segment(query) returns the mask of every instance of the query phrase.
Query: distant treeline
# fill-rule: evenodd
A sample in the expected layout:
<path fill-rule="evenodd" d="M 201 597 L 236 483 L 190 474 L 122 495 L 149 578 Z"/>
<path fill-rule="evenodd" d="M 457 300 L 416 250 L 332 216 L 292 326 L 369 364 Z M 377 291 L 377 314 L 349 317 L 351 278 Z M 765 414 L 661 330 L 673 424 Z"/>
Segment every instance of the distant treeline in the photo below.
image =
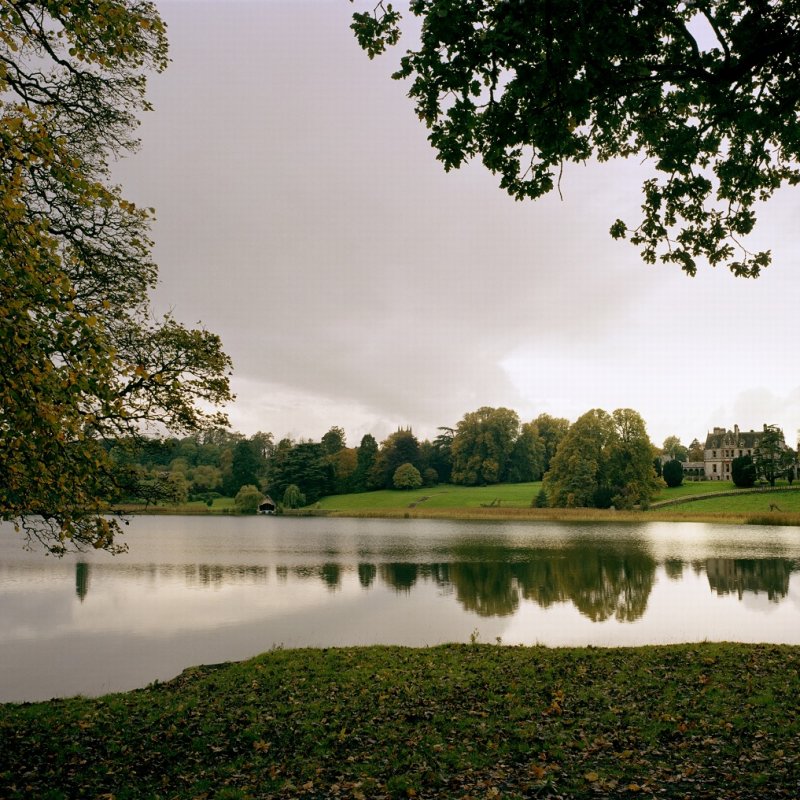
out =
<path fill-rule="evenodd" d="M 544 490 L 535 501 L 540 505 L 565 506 L 629 507 L 647 503 L 662 485 L 653 462 L 659 452 L 649 441 L 641 415 L 629 409 L 618 409 L 611 414 L 595 408 L 574 422 L 544 414 L 523 423 L 516 412 L 506 408 L 484 407 L 466 414 L 455 427 L 440 427 L 434 440 L 419 440 L 410 428 L 400 428 L 380 443 L 370 434 L 363 436 L 357 447 L 347 447 L 344 429 L 335 425 L 319 441 L 283 439 L 276 443 L 271 433 L 259 432 L 249 437 L 223 430 L 211 430 L 183 438 L 159 438 L 115 442 L 109 449 L 120 474 L 118 499 L 138 502 L 204 500 L 210 503 L 217 496 L 236 496 L 243 487 L 253 487 L 287 508 L 311 504 L 326 495 L 395 488 L 413 489 L 445 482 L 469 486 L 544 480 Z"/>
<path fill-rule="evenodd" d="M 121 473 L 122 500 L 146 502 L 167 499 L 178 501 L 212 499 L 217 496 L 235 496 L 243 486 L 252 485 L 282 504 L 288 489 L 287 506 L 311 504 L 326 495 L 394 488 L 415 488 L 445 483 L 472 485 L 540 480 L 549 467 L 555 451 L 570 427 L 568 421 L 543 414 L 532 421 L 521 424 L 518 415 L 509 409 L 485 407 L 465 415 L 455 428 L 441 427 L 434 440 L 419 440 L 410 428 L 401 428 L 379 443 L 371 434 L 364 435 L 357 447 L 347 447 L 344 429 L 335 425 L 319 441 L 283 439 L 276 443 L 272 433 L 259 432 L 250 437 L 218 428 L 182 438 L 152 438 L 114 443 L 109 449 Z"/>

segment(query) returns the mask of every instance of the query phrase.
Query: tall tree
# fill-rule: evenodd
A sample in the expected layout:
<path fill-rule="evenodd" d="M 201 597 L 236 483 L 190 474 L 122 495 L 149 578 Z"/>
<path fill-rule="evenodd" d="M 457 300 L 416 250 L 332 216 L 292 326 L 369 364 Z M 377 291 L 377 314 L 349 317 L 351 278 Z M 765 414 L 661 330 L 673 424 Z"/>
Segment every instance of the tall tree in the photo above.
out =
<path fill-rule="evenodd" d="M 410 428 L 406 429 L 402 428 L 392 434 L 383 441 L 369 477 L 370 488 L 393 488 L 393 476 L 398 467 L 406 463 L 410 464 L 419 469 L 419 443 Z"/>
<path fill-rule="evenodd" d="M 338 452 L 346 447 L 346 439 L 344 430 L 340 427 L 334 426 L 322 436 L 321 442 L 323 449 L 328 455 L 334 455 Z"/>
<path fill-rule="evenodd" d="M 353 487 L 354 475 L 358 466 L 357 457 L 357 450 L 354 448 L 345 448 L 339 450 L 332 455 L 327 455 L 326 458 L 331 467 L 332 473 L 332 482 L 331 491 L 336 494 L 345 494 L 353 491 Z"/>
<path fill-rule="evenodd" d="M 438 480 L 443 483 L 449 483 L 451 480 L 452 466 L 452 445 L 455 434 L 455 429 L 443 426 L 436 429 L 441 432 L 437 435 L 432 443 L 432 454 L 429 466 L 436 471 Z"/>
<path fill-rule="evenodd" d="M 782 430 L 777 425 L 765 425 L 756 447 L 754 455 L 754 462 L 758 476 L 769 482 L 771 486 L 775 485 L 776 480 L 784 474 L 790 461 L 786 456 L 786 447 Z"/>
<path fill-rule="evenodd" d="M 264 475 L 265 462 L 261 459 L 258 444 L 248 440 L 242 440 L 237 442 L 233 450 L 230 474 L 224 485 L 227 495 L 234 496 L 242 486 L 249 485 L 258 487 L 260 477 Z"/>
<path fill-rule="evenodd" d="M 631 409 L 617 409 L 612 414 L 615 435 L 609 444 L 609 482 L 612 494 L 612 502 L 618 508 L 631 508 L 635 505 L 646 506 L 663 485 L 656 474 L 653 464 L 656 451 L 647 434 L 644 421 L 639 413 Z"/>
<path fill-rule="evenodd" d="M 379 448 L 376 439 L 370 434 L 365 434 L 362 438 L 359 446 L 356 452 L 356 467 L 351 479 L 353 491 L 358 492 L 366 491 L 369 487 L 369 478 L 373 469 L 378 453 Z"/>
<path fill-rule="evenodd" d="M 566 435 L 569 429 L 570 425 L 569 421 L 564 418 L 557 418 L 544 413 L 538 416 L 534 421 L 538 434 L 542 441 L 544 447 L 542 471 L 545 473 L 550 469 L 550 465 L 560 443 Z"/>
<path fill-rule="evenodd" d="M 508 482 L 527 482 L 541 479 L 544 470 L 544 462 L 545 448 L 543 439 L 539 435 L 538 429 L 535 423 L 523 423 L 519 435 L 514 443 L 509 459 L 507 478 Z"/>
<path fill-rule="evenodd" d="M 538 198 L 559 186 L 564 163 L 634 157 L 646 159 L 658 174 L 643 181 L 643 220 L 631 229 L 619 219 L 610 228 L 614 238 L 629 236 L 647 262 L 672 262 L 692 276 L 701 257 L 713 265 L 724 263 L 738 276 L 755 277 L 770 261 L 770 251 L 750 253 L 740 241 L 755 225 L 755 206 L 780 188 L 800 181 L 796 112 L 800 104 L 800 85 L 796 78 L 796 55 L 800 50 L 800 10 L 795 0 L 702 2 L 614 2 L 477 0 L 461 3 L 444 0 L 418 0 L 410 4 L 410 12 L 423 20 L 419 47 L 407 51 L 394 78 L 408 80 L 416 113 L 430 129 L 429 139 L 447 171 L 477 157 L 500 179 L 500 186 L 516 198 Z M 390 6 L 368 0 L 370 10 L 354 14 L 352 29 L 371 58 L 399 40 L 400 13 Z M 708 30 L 707 42 L 696 32 Z"/>
<path fill-rule="evenodd" d="M 688 460 L 692 462 L 704 462 L 704 448 L 696 438 L 692 440 L 688 449 Z"/>
<path fill-rule="evenodd" d="M 482 407 L 476 411 L 467 413 L 457 425 L 451 451 L 453 464 L 451 478 L 453 483 L 467 485 L 491 484 L 504 481 L 507 476 L 510 456 L 519 433 L 519 419 L 517 413 L 507 408 Z"/>
<path fill-rule="evenodd" d="M 136 114 L 149 108 L 144 96 L 146 74 L 161 71 L 168 63 L 165 27 L 153 3 L 146 0 L 91 0 L 67 2 L 0 2 L 0 374 L 0 518 L 12 521 L 54 553 L 87 546 L 116 550 L 117 522 L 101 514 L 104 498 L 114 493 L 118 475 L 103 442 L 139 436 L 144 425 L 157 423 L 178 432 L 226 422 L 223 416 L 206 410 L 230 399 L 229 362 L 218 337 L 203 330 L 189 330 L 170 317 L 153 320 L 146 297 L 158 274 L 150 256 L 149 224 L 153 213 L 126 201 L 109 181 L 108 160 L 135 149 Z"/>
<path fill-rule="evenodd" d="M 305 495 L 307 503 L 313 503 L 331 491 L 333 480 L 332 468 L 321 445 L 314 442 L 302 442 L 293 446 L 278 458 L 274 458 L 271 466 L 269 487 L 271 495 L 276 498 L 282 498 L 288 487 L 293 484 Z"/>
<path fill-rule="evenodd" d="M 254 447 L 262 464 L 265 465 L 275 450 L 274 435 L 270 432 L 259 431 L 249 438 Z"/>
<path fill-rule="evenodd" d="M 571 425 L 552 461 L 548 472 L 545 476 L 544 486 L 550 505 L 557 507 L 588 507 L 610 505 L 611 494 L 608 479 L 607 448 L 614 435 L 613 421 L 606 411 L 595 409 L 584 414 Z"/>
<path fill-rule="evenodd" d="M 688 449 L 681 444 L 679 437 L 672 435 L 665 438 L 662 447 L 662 454 L 672 460 L 683 462 L 688 460 Z"/>
<path fill-rule="evenodd" d="M 607 507 L 611 505 L 621 508 L 629 508 L 637 504 L 646 505 L 663 485 L 656 476 L 653 464 L 654 449 L 647 435 L 644 423 L 640 415 L 631 409 L 618 409 L 611 415 L 600 409 L 594 409 L 581 416 L 570 428 L 551 464 L 551 468 L 545 477 L 545 488 L 550 505 L 562 507 Z"/>

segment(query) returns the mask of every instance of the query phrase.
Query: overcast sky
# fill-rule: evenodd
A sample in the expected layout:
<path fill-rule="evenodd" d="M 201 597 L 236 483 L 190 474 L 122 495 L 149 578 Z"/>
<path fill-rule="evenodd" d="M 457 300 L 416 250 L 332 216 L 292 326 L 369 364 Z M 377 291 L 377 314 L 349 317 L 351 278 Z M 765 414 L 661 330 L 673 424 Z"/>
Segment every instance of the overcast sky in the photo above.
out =
<path fill-rule="evenodd" d="M 608 228 L 617 217 L 637 223 L 645 168 L 635 162 L 571 167 L 562 179 L 562 195 L 516 203 L 479 164 L 444 174 L 401 83 L 388 79 L 402 50 L 370 62 L 348 30 L 352 11 L 371 9 L 374 1 L 320 0 L 183 1 L 158 3 L 169 32 L 172 65 L 148 86 L 155 110 L 143 118 L 141 151 L 118 166 L 117 175 L 130 199 L 157 210 L 155 257 L 162 277 L 153 306 L 219 333 L 235 365 L 233 387 L 239 399 L 228 409 L 233 430 L 318 438 L 334 424 L 344 427 L 351 447 L 368 431 L 381 439 L 399 426 L 411 426 L 421 439 L 483 405 L 513 407 L 525 422 L 544 412 L 574 420 L 588 409 L 630 407 L 642 413 L 655 444 L 674 433 L 686 444 L 715 426 L 759 428 L 765 423 L 780 424 L 792 444 L 800 421 L 800 377 L 795 367 L 800 291 L 800 190 L 786 190 L 762 209 L 752 248 L 771 247 L 774 263 L 756 282 L 734 278 L 726 269 L 705 267 L 690 280 L 675 265 L 645 265 L 632 245 L 610 239 Z"/>

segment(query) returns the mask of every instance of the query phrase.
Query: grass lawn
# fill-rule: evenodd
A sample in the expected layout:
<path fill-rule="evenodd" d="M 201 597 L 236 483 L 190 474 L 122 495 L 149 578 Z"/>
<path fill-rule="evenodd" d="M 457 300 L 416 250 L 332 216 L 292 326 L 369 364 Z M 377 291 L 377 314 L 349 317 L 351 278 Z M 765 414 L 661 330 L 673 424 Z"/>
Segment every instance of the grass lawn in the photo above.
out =
<path fill-rule="evenodd" d="M 653 502 L 658 502 L 692 496 L 698 494 L 708 494 L 723 491 L 732 491 L 736 489 L 735 485 L 730 481 L 685 481 L 681 486 L 672 488 L 666 487 L 655 497 L 653 498 Z"/>
<path fill-rule="evenodd" d="M 700 644 L 659 647 L 560 649 L 459 645 L 420 649 L 390 647 L 273 651 L 246 662 L 190 669 L 171 682 L 124 694 L 0 707 L 0 798 L 62 800 L 69 798 L 255 800 L 266 798 L 337 798 L 357 800 L 395 798 L 491 799 L 632 797 L 665 798 L 796 798 L 800 789 L 800 647 L 729 644 Z"/>
<path fill-rule="evenodd" d="M 213 499 L 211 508 L 202 501 L 194 501 L 178 504 L 169 504 L 161 503 L 149 505 L 131 503 L 116 505 L 115 509 L 126 513 L 143 514 L 170 514 L 174 515 L 189 514 L 222 513 L 235 513 L 236 509 L 233 497 L 222 497 Z"/>
<path fill-rule="evenodd" d="M 321 509 L 341 512 L 402 509 L 413 507 L 422 511 L 429 509 L 468 508 L 479 508 L 499 501 L 500 507 L 517 508 L 529 508 L 541 488 L 541 482 L 515 484 L 500 484 L 478 487 L 443 485 L 411 491 L 385 490 L 354 494 L 329 496 L 318 501 Z"/>
<path fill-rule="evenodd" d="M 695 513 L 715 513 L 750 514 L 769 513 L 771 504 L 777 506 L 779 511 L 790 513 L 800 513 L 800 491 L 796 490 L 774 492 L 754 493 L 703 499 L 672 507 L 676 511 L 686 510 Z"/>
<path fill-rule="evenodd" d="M 385 490 L 325 497 L 308 509 L 296 513 L 318 512 L 357 516 L 409 516 L 478 519 L 521 519 L 605 521 L 644 521 L 655 518 L 679 521 L 689 519 L 800 525 L 800 491 L 733 495 L 690 501 L 694 495 L 736 491 L 732 482 L 687 482 L 674 489 L 665 489 L 654 499 L 654 503 L 677 499 L 691 502 L 654 508 L 644 512 L 617 512 L 593 509 L 540 509 L 530 507 L 542 487 L 541 482 L 471 487 L 444 485 L 412 491 Z M 121 510 L 132 513 L 175 514 L 237 513 L 233 498 L 224 497 L 214 499 L 211 509 L 200 501 L 170 506 L 124 506 Z M 781 512 L 770 512 L 770 504 L 776 504 Z"/>

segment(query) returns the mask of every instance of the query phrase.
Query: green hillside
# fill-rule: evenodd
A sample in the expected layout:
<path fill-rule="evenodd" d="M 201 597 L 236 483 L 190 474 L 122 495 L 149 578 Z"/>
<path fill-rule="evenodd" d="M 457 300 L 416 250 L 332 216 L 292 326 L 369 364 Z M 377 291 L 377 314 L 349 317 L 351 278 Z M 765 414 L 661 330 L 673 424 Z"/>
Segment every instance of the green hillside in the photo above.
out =
<path fill-rule="evenodd" d="M 344 512 L 352 511 L 393 510 L 413 507 L 423 509 L 478 508 L 491 505 L 512 508 L 529 508 L 542 487 L 541 482 L 505 484 L 477 487 L 444 485 L 412 491 L 384 490 L 363 493 L 331 496 L 321 499 L 317 505 L 324 510 Z"/>

